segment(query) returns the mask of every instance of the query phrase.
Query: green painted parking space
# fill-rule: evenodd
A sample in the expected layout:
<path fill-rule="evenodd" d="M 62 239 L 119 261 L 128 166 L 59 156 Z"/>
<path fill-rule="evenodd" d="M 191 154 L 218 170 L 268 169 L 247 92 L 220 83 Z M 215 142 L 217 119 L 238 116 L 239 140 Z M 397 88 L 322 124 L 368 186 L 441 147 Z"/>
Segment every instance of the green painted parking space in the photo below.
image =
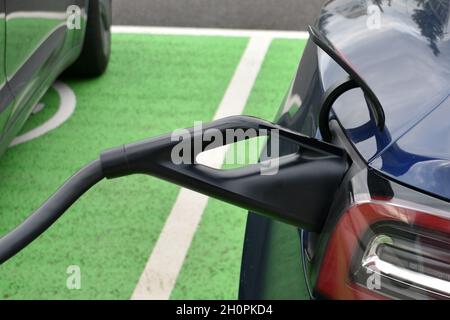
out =
<path fill-rule="evenodd" d="M 0 234 L 5 233 L 21 221 L 44 201 L 65 179 L 82 165 L 98 156 L 99 151 L 125 143 L 172 131 L 176 128 L 189 127 L 196 121 L 210 122 L 224 94 L 248 42 L 247 38 L 184 36 L 126 35 L 114 34 L 111 62 L 108 72 L 101 78 L 93 80 L 62 79 L 75 93 L 77 100 L 76 110 L 70 119 L 58 128 L 39 138 L 11 148 L 0 160 Z M 129 299 L 180 189 L 168 183 L 147 176 L 134 176 L 97 185 L 45 234 L 0 269 L 0 299 Z M 237 297 L 240 262 L 246 215 L 242 210 L 214 200 L 210 200 L 171 297 L 175 299 L 216 298 L 233 299 Z M 273 119 L 293 75 L 304 45 L 302 40 L 274 40 L 270 48 L 245 110 L 245 114 Z M 30 119 L 23 131 L 24 133 L 49 119 L 56 111 L 60 98 L 52 88 L 42 100 L 45 108 Z M 80 266 L 82 281 L 80 290 L 67 289 L 67 268 L 73 265 Z"/>
<path fill-rule="evenodd" d="M 247 216 L 245 210 L 224 203 L 215 199 L 210 199 L 202 220 L 172 295 L 172 299 L 237 299 L 241 260 L 246 220 Z M 245 114 L 273 120 L 292 79 L 306 41 L 284 40 L 279 39 L 272 42 L 244 112 Z"/>

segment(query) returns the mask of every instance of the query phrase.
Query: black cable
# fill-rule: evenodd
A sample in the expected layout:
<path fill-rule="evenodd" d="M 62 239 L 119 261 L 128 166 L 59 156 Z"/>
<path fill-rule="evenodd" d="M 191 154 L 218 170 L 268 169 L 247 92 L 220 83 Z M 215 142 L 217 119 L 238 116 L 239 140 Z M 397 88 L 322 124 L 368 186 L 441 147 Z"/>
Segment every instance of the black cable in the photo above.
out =
<path fill-rule="evenodd" d="M 0 265 L 16 254 L 39 236 L 45 231 L 82 195 L 93 186 L 104 178 L 100 160 L 95 160 L 81 170 L 73 176 L 58 190 L 38 209 L 15 229 L 0 239 Z"/>
<path fill-rule="evenodd" d="M 99 160 L 94 161 L 82 169 L 65 183 L 58 191 L 16 228 L 0 239 L 0 264 L 6 261 L 32 242 L 45 231 L 78 199 L 93 186 L 104 178 L 111 179 L 136 174 L 145 174 L 154 176 L 193 190 L 231 203 L 256 212 L 260 212 L 281 221 L 315 231 L 320 230 L 324 219 L 321 213 L 326 212 L 325 207 L 329 204 L 325 201 L 311 201 L 310 187 L 320 190 L 320 195 L 329 194 L 325 199 L 331 199 L 340 184 L 349 164 L 345 151 L 341 149 L 256 118 L 241 116 L 220 119 L 203 128 L 199 134 L 193 127 L 187 131 L 190 144 L 195 146 L 198 139 L 203 139 L 206 132 L 211 129 L 219 130 L 223 134 L 230 130 L 262 130 L 276 130 L 281 136 L 308 151 L 305 155 L 298 153 L 290 157 L 282 158 L 279 164 L 283 175 L 278 174 L 274 180 L 261 179 L 262 165 L 254 165 L 235 170 L 225 171 L 216 170 L 200 164 L 178 164 L 173 161 L 173 150 L 181 141 L 174 140 L 172 133 L 108 150 L 102 153 Z M 292 194 L 285 188 L 270 201 L 262 196 L 273 192 L 273 184 L 281 186 L 289 184 Z M 298 189 L 307 187 L 303 201 L 290 202 L 285 200 L 298 196 Z M 320 171 L 320 179 L 310 172 Z M 283 182 L 288 178 L 290 183 Z M 291 169 L 298 165 L 298 169 Z"/>

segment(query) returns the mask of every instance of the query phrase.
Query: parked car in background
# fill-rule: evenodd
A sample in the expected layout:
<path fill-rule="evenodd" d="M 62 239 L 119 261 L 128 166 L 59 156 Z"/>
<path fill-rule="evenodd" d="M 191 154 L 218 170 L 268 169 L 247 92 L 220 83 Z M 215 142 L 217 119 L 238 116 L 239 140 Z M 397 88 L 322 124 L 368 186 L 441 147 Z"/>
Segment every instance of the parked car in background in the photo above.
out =
<path fill-rule="evenodd" d="M 450 298 L 450 43 L 449 25 L 450 0 L 333 0 L 326 2 L 315 25 L 354 67 L 378 96 L 385 113 L 384 128 L 378 128 L 369 109 L 371 102 L 359 88 L 346 92 L 334 103 L 329 120 L 332 134 L 328 142 L 345 149 L 351 159 L 352 164 L 334 198 L 322 200 L 331 202 L 330 209 L 323 213 L 324 220 L 319 232 L 307 232 L 252 213 L 248 219 L 241 273 L 240 299 L 313 298 L 344 299 L 433 299 Z M 348 76 L 343 69 L 310 39 L 305 51 L 295 79 L 280 110 L 277 121 L 281 125 L 309 136 L 324 139 L 319 130 L 319 116 L 324 96 L 329 88 Z"/>
<path fill-rule="evenodd" d="M 0 155 L 5 152 L 10 143 L 18 133 L 31 113 L 34 107 L 59 75 L 65 71 L 70 75 L 92 77 L 99 76 L 106 70 L 110 54 L 111 37 L 110 33 L 111 19 L 111 0 L 0 0 L 0 52 Z"/>

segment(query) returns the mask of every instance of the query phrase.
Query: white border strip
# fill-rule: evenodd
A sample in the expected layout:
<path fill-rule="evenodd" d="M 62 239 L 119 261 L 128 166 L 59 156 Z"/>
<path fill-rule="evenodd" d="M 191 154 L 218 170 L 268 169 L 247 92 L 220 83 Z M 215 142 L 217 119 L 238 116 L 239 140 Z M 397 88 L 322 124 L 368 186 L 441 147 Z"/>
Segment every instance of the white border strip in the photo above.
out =
<path fill-rule="evenodd" d="M 149 259 L 132 296 L 132 300 L 165 300 L 169 299 L 195 234 L 208 201 L 208 197 L 198 193 L 182 188 Z M 253 36 L 250 40 L 219 107 L 215 115 L 214 120 L 233 115 L 242 114 L 270 45 L 272 38 L 264 36 Z M 228 148 L 219 148 L 220 152 L 214 152 L 212 156 L 208 161 L 219 165 L 223 163 Z"/>
<path fill-rule="evenodd" d="M 212 36 L 235 37 L 254 37 L 263 36 L 272 38 L 295 39 L 308 39 L 309 36 L 307 32 L 299 31 L 284 31 L 262 30 L 227 29 L 196 28 L 161 27 L 131 26 L 121 26 L 116 25 L 112 26 L 112 33 L 131 34 L 139 34 L 162 35 L 178 35 L 201 36 Z"/>

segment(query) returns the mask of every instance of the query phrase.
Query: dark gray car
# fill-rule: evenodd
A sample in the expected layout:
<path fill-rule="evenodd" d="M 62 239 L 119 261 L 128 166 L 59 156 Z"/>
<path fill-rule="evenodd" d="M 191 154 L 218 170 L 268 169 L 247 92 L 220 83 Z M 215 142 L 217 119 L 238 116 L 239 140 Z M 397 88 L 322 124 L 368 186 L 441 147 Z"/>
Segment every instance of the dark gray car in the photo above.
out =
<path fill-rule="evenodd" d="M 106 70 L 110 52 L 111 0 L 0 0 L 0 155 L 4 152 L 14 137 L 20 130 L 31 113 L 33 108 L 58 76 L 65 71 L 69 74 L 75 76 L 99 76 Z"/>

